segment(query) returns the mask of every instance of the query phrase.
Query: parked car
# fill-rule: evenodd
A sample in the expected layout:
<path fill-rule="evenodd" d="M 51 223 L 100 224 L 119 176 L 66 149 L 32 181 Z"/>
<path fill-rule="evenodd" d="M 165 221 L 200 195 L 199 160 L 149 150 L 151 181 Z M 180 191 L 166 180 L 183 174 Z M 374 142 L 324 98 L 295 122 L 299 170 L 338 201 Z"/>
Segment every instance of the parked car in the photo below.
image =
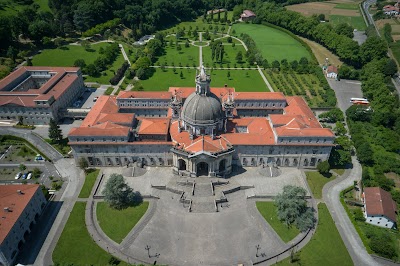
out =
<path fill-rule="evenodd" d="M 27 173 L 25 173 L 22 175 L 22 179 L 26 179 L 27 177 Z"/>
<path fill-rule="evenodd" d="M 94 97 L 93 100 L 93 102 L 96 102 L 98 99 L 98 97 Z"/>
<path fill-rule="evenodd" d="M 18 172 L 15 177 L 15 179 L 19 179 L 21 176 L 21 172 Z"/>
<path fill-rule="evenodd" d="M 32 177 L 32 173 L 28 173 L 27 179 L 31 179 Z"/>

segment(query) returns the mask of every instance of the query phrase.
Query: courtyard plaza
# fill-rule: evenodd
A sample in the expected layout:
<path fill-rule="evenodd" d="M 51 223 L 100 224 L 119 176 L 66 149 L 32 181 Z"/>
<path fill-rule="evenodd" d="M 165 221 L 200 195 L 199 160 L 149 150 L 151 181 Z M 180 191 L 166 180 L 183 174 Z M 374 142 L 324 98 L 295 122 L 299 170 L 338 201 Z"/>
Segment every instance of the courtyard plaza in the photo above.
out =
<path fill-rule="evenodd" d="M 152 196 L 151 203 L 147 214 L 124 239 L 118 247 L 121 253 L 145 262 L 172 265 L 232 265 L 242 263 L 249 265 L 264 258 L 270 257 L 283 251 L 302 238 L 305 234 L 300 234 L 288 243 L 284 243 L 270 225 L 266 222 L 257 209 L 253 197 L 264 197 L 269 199 L 281 192 L 284 186 L 289 184 L 299 186 L 308 189 L 300 169 L 292 168 L 276 168 L 272 169 L 259 167 L 243 168 L 235 169 L 231 176 L 227 178 L 212 178 L 203 176 L 196 178 L 188 178 L 175 175 L 165 167 L 149 167 L 145 168 L 121 167 L 119 168 L 102 168 L 103 178 L 99 187 L 97 196 L 101 196 L 102 191 L 107 181 L 112 173 L 122 174 L 129 185 L 144 196 Z M 270 177 L 271 172 L 279 176 Z M 256 245 L 260 247 L 257 252 Z M 145 249 L 150 246 L 150 250 Z"/>

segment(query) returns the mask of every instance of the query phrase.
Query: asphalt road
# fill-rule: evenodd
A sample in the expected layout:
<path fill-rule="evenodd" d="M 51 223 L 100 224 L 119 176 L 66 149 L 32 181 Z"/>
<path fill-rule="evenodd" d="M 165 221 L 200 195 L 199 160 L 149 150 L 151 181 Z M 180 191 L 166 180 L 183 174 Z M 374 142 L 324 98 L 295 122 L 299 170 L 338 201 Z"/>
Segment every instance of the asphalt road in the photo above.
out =
<path fill-rule="evenodd" d="M 323 189 L 323 198 L 328 207 L 329 210 L 338 230 L 355 265 L 379 265 L 367 252 L 358 234 L 350 220 L 340 201 L 340 192 L 345 189 L 353 185 L 355 180 L 361 180 L 362 172 L 361 166 L 356 157 L 352 157 L 352 161 L 353 167 L 348 177 L 346 178 L 336 180 L 327 184 Z"/>

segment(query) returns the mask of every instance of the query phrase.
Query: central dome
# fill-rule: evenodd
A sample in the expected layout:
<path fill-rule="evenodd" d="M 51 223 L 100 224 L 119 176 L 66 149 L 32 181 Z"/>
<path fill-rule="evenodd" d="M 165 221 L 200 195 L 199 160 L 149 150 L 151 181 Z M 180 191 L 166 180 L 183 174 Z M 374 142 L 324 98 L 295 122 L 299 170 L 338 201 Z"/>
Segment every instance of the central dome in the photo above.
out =
<path fill-rule="evenodd" d="M 223 117 L 223 113 L 221 103 L 218 97 L 210 92 L 206 94 L 201 94 L 193 93 L 185 100 L 181 114 L 181 118 L 186 122 L 193 125 L 198 125 L 213 124 L 224 118 Z"/>

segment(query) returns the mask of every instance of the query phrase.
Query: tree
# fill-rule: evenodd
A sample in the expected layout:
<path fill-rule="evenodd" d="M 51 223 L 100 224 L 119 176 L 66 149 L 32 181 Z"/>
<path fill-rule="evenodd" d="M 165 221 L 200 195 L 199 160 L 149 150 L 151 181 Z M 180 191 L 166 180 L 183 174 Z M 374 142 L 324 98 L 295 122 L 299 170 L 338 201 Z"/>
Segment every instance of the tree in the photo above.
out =
<path fill-rule="evenodd" d="M 283 188 L 283 192 L 279 194 L 275 197 L 275 203 L 277 210 L 278 218 L 282 221 L 289 227 L 295 223 L 299 230 L 304 231 L 314 226 L 315 220 L 312 208 L 307 207 L 307 202 L 305 198 L 307 191 L 303 188 L 290 185 L 288 185 Z"/>
<path fill-rule="evenodd" d="M 100 73 L 96 66 L 94 64 L 90 64 L 86 67 L 85 72 L 90 76 L 95 77 L 99 76 Z"/>
<path fill-rule="evenodd" d="M 32 177 L 35 178 L 39 178 L 42 172 L 41 172 L 39 168 L 35 167 L 32 172 Z"/>
<path fill-rule="evenodd" d="M 334 29 L 337 34 L 346 36 L 350 38 L 353 38 L 354 34 L 353 33 L 353 27 L 346 23 L 341 23 L 337 25 L 336 24 L 335 29 Z"/>
<path fill-rule="evenodd" d="M 330 165 L 328 161 L 324 161 L 320 163 L 317 166 L 317 168 L 320 174 L 325 175 L 327 175 L 329 173 L 330 169 Z"/>
<path fill-rule="evenodd" d="M 78 164 L 79 168 L 83 170 L 85 173 L 87 170 L 87 169 L 89 166 L 87 159 L 83 157 L 81 157 L 78 162 Z"/>
<path fill-rule="evenodd" d="M 24 164 L 20 164 L 19 166 L 19 170 L 22 172 L 24 172 L 26 170 L 26 166 Z"/>
<path fill-rule="evenodd" d="M 103 191 L 104 199 L 112 208 L 119 209 L 123 209 L 127 207 L 132 204 L 135 199 L 135 193 L 126 183 L 122 175 L 116 174 L 112 174 L 107 182 Z"/>
<path fill-rule="evenodd" d="M 180 78 L 183 79 L 184 75 L 183 77 L 183 73 L 184 72 L 180 71 Z"/>
<path fill-rule="evenodd" d="M 227 78 L 230 79 L 230 71 L 228 71 L 227 74 Z"/>
<path fill-rule="evenodd" d="M 384 66 L 383 73 L 384 74 L 387 76 L 393 76 L 396 72 L 397 74 L 397 67 L 396 62 L 392 59 L 388 59 L 386 65 Z"/>
<path fill-rule="evenodd" d="M 361 163 L 363 163 L 367 165 L 372 165 L 374 162 L 373 155 L 373 151 L 369 143 L 368 142 L 364 142 L 359 146 L 357 148 L 357 155 Z"/>
<path fill-rule="evenodd" d="M 280 64 L 279 61 L 275 60 L 272 62 L 272 68 L 278 70 L 279 72 L 280 68 Z"/>
<path fill-rule="evenodd" d="M 77 67 L 84 68 L 86 65 L 85 60 L 83 59 L 77 59 L 76 61 L 75 59 L 74 66 Z"/>
<path fill-rule="evenodd" d="M 59 126 L 55 121 L 56 120 L 50 119 L 49 126 L 49 137 L 53 143 L 55 143 L 59 142 L 63 139 L 62 132 Z"/>
<path fill-rule="evenodd" d="M 336 122 L 334 132 L 335 130 L 336 135 L 340 136 L 344 136 L 347 132 L 346 128 L 344 127 L 343 123 L 339 122 Z"/>

